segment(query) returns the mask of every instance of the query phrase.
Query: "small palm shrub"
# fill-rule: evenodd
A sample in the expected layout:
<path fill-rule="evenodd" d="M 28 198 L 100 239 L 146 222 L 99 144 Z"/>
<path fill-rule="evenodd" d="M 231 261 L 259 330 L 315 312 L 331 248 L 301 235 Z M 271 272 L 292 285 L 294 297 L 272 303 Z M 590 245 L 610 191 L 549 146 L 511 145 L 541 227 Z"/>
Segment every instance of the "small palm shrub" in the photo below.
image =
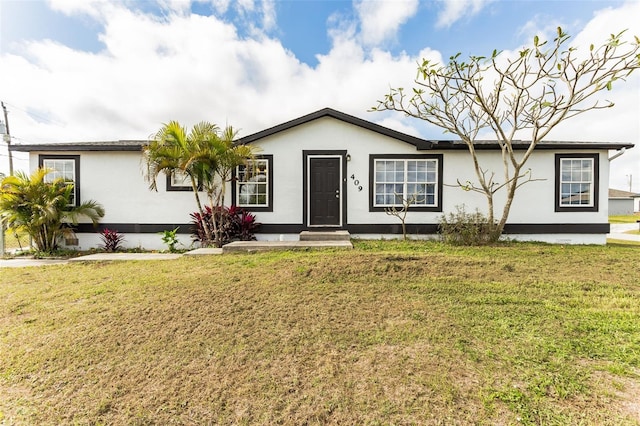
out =
<path fill-rule="evenodd" d="M 176 247 L 179 242 L 177 236 L 177 232 L 179 227 L 174 228 L 176 229 L 170 230 L 165 230 L 160 233 L 162 241 L 168 248 L 171 253 L 178 252 Z"/>
<path fill-rule="evenodd" d="M 466 212 L 464 205 L 460 206 L 456 206 L 456 212 L 441 216 L 439 224 L 441 238 L 443 242 L 454 245 L 484 245 L 494 243 L 498 240 L 500 235 L 496 231 L 496 227 L 494 223 L 490 223 L 487 217 L 477 210 L 473 213 Z"/>
<path fill-rule="evenodd" d="M 77 206 L 70 203 L 73 197 L 73 187 L 60 178 L 48 183 L 45 178 L 50 170 L 39 168 L 30 175 L 19 171 L 13 176 L 4 177 L 0 184 L 0 219 L 12 232 L 29 234 L 38 251 L 45 253 L 56 252 L 63 237 L 73 235 L 72 225 L 77 224 L 80 217 L 89 218 L 95 226 L 104 215 L 104 210 L 102 206 L 93 200 L 88 200 Z"/>
<path fill-rule="evenodd" d="M 220 246 L 233 241 L 250 241 L 256 239 L 254 234 L 259 225 L 254 214 L 236 206 L 217 208 L 216 211 L 217 226 L 219 227 L 220 242 Z M 207 205 L 204 210 L 204 218 L 199 212 L 195 212 L 190 215 L 192 220 L 193 230 L 192 238 L 203 246 L 208 246 L 215 245 L 215 241 L 207 240 L 203 224 L 205 220 L 211 230 L 213 226 L 214 211 Z"/>
<path fill-rule="evenodd" d="M 116 230 L 112 230 L 105 228 L 100 234 L 100 238 L 103 243 L 102 247 L 105 251 L 110 252 L 115 252 L 123 248 L 122 245 L 125 239 L 123 234 L 121 234 Z"/>

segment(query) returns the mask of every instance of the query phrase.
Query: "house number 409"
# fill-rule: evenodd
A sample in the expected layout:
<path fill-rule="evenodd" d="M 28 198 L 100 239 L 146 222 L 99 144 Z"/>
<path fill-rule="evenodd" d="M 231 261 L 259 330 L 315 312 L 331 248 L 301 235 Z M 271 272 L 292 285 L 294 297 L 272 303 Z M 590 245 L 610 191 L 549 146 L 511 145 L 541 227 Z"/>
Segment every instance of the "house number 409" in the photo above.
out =
<path fill-rule="evenodd" d="M 362 191 L 363 189 L 363 188 L 360 184 L 359 180 L 357 178 L 356 180 L 355 174 L 353 174 L 349 177 L 353 180 L 354 187 L 355 185 L 358 189 L 358 191 Z"/>

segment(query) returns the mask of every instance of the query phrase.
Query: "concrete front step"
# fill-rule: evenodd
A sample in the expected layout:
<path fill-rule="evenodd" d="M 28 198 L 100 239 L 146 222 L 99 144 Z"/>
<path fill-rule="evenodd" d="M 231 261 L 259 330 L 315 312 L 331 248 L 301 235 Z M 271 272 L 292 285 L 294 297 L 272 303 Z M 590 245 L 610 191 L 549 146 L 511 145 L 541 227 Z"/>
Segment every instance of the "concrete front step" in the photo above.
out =
<path fill-rule="evenodd" d="M 300 234 L 300 241 L 350 241 L 350 233 L 345 230 L 339 230 L 337 231 L 302 231 Z"/>
<path fill-rule="evenodd" d="M 333 241 L 237 241 L 224 245 L 222 249 L 223 253 L 264 251 L 275 250 L 316 249 L 325 248 L 353 248 L 351 241 Z"/>

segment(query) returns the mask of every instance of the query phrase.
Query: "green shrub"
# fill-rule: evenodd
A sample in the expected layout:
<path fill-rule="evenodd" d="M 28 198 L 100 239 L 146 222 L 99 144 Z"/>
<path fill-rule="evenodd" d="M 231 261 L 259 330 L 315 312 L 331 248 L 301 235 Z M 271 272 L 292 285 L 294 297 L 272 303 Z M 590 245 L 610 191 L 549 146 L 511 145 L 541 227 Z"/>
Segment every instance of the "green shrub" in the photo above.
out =
<path fill-rule="evenodd" d="M 92 200 L 85 201 L 79 205 L 73 205 L 74 184 L 59 178 L 49 182 L 44 178 L 52 170 L 40 168 L 29 175 L 23 172 L 18 172 L 13 176 L 5 177 L 0 183 L 0 219 L 12 232 L 28 234 L 32 240 L 37 250 L 46 253 L 53 253 L 59 248 L 59 244 L 64 237 L 73 235 L 72 225 L 77 224 L 80 217 L 89 218 L 95 226 L 104 215 L 104 207 Z"/>
<path fill-rule="evenodd" d="M 456 206 L 456 212 L 443 215 L 439 221 L 440 233 L 443 242 L 454 245 L 484 245 L 494 243 L 499 239 L 499 235 L 496 231 L 496 224 L 489 221 L 487 217 L 477 210 L 473 213 L 466 212 L 464 204 L 461 206 Z"/>
<path fill-rule="evenodd" d="M 165 230 L 160 233 L 162 241 L 168 248 L 170 253 L 174 253 L 178 251 L 176 247 L 179 241 L 176 235 L 179 227 L 174 228 L 176 229 L 170 230 Z"/>

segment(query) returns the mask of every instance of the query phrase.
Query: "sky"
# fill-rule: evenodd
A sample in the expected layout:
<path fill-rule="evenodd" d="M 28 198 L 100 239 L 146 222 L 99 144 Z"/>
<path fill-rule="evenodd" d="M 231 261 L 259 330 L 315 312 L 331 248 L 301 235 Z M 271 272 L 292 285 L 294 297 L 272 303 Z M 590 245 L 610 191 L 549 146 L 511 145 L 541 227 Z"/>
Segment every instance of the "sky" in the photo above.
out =
<path fill-rule="evenodd" d="M 235 127 L 242 137 L 323 108 L 329 107 L 407 133 L 429 139 L 453 139 L 439 128 L 397 112 L 370 112 L 391 87 L 411 87 L 416 74 L 416 64 L 424 57 L 444 64 L 453 54 L 487 56 L 493 51 L 516 52 L 538 35 L 542 39 L 552 39 L 558 25 L 572 36 L 572 45 L 585 52 L 590 43 L 602 44 L 610 34 L 628 30 L 626 34 L 640 36 L 640 1 L 634 0 L 375 0 L 371 1 L 257 0 L 0 0 L 0 99 L 8 108 L 12 144 L 146 139 L 168 121 L 177 120 L 188 127 L 202 120 Z M 639 145 L 612 162 L 610 187 L 640 192 L 640 70 L 602 96 L 616 104 L 612 109 L 589 112 L 563 123 L 549 135 L 548 140 L 631 142 Z M 26 153 L 15 152 L 16 169 L 27 170 Z M 8 171 L 6 144 L 0 148 L 0 172 Z"/>

